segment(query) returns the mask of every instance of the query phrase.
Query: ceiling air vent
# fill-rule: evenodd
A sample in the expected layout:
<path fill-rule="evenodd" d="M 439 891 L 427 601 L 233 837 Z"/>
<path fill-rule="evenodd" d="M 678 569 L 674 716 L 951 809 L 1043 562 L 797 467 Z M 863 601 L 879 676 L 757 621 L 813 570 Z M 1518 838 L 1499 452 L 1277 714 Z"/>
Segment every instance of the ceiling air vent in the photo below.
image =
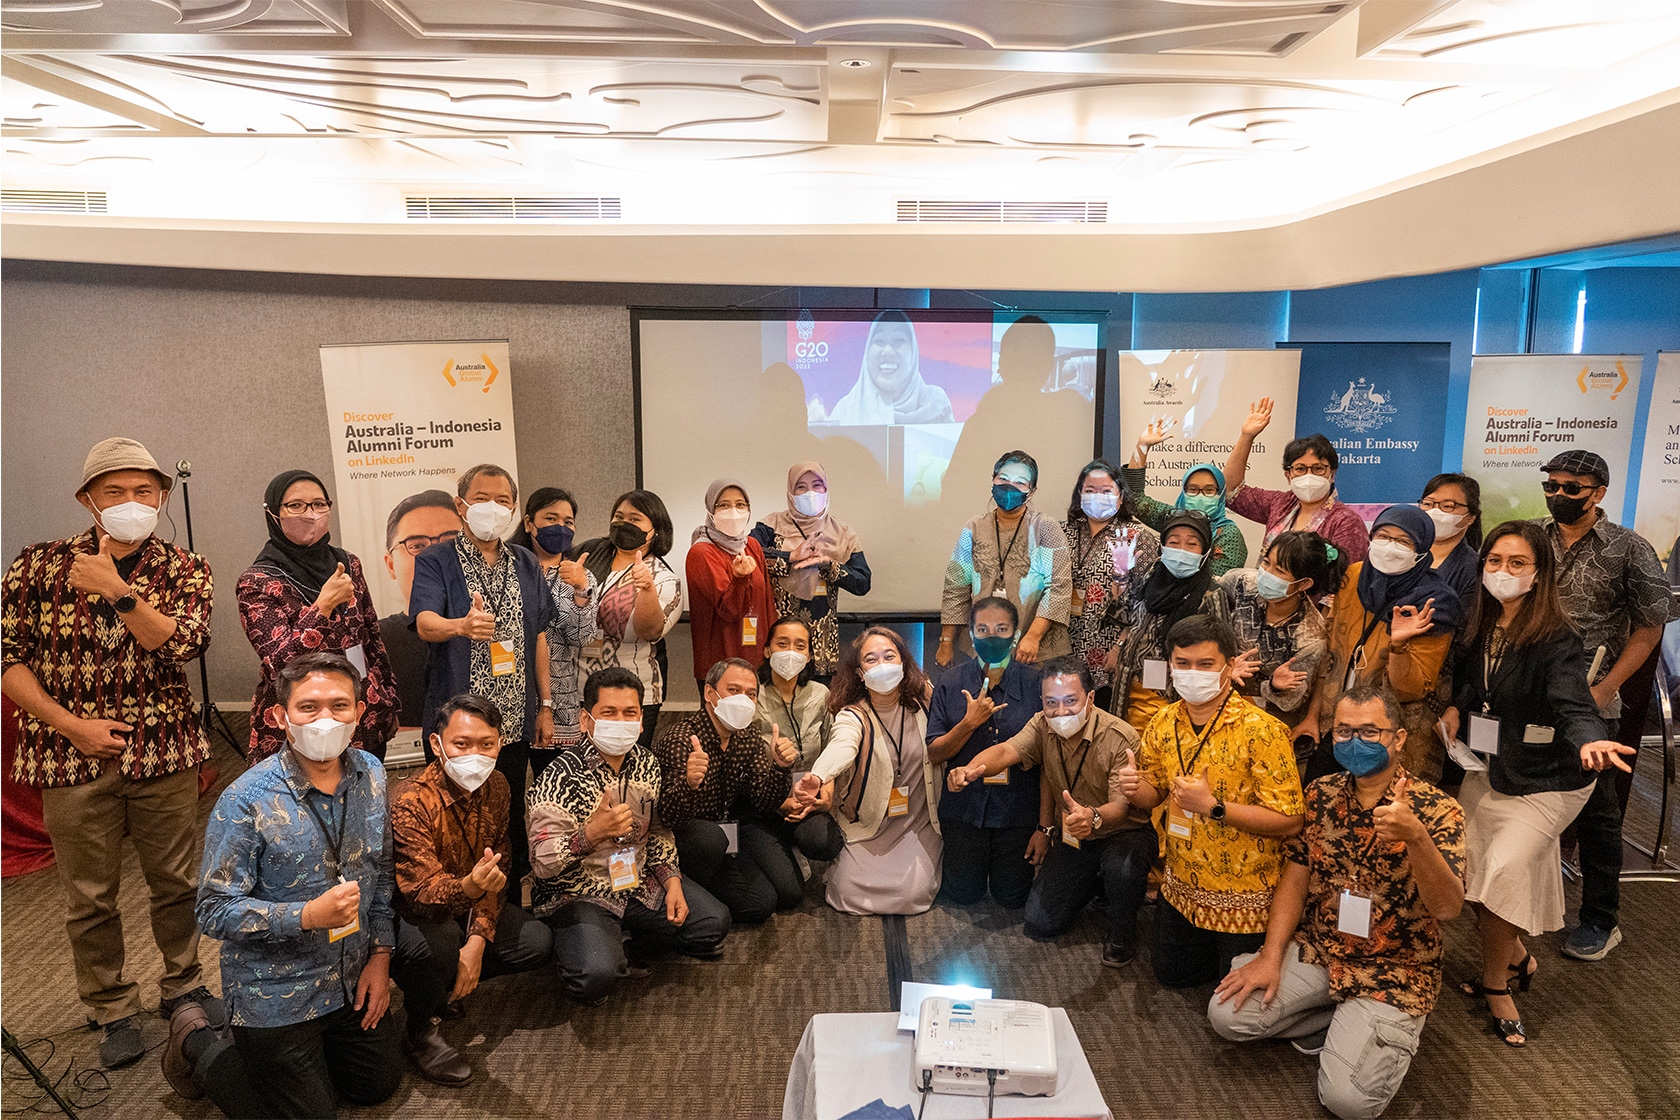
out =
<path fill-rule="evenodd" d="M 902 199 L 897 202 L 897 222 L 951 222 L 1032 223 L 1054 222 L 1073 223 L 1102 223 L 1107 221 L 1107 203 L 1102 201 L 991 201 L 914 200 Z"/>
<path fill-rule="evenodd" d="M 621 216 L 621 199 L 602 197 L 508 197 L 410 196 L 405 199 L 408 219 L 458 221 L 469 220 L 528 221 L 559 220 L 618 220 Z"/>
<path fill-rule="evenodd" d="M 0 210 L 18 212 L 102 214 L 107 213 L 107 194 L 103 191 L 5 189 L 0 194 Z"/>

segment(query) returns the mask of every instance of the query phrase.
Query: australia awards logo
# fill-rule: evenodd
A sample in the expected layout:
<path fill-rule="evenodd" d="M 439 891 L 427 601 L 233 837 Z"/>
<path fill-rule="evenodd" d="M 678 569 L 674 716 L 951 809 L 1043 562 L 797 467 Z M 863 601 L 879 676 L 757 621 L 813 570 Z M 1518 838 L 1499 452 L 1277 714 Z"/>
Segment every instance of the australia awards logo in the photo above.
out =
<path fill-rule="evenodd" d="M 1336 423 L 1348 431 L 1359 433 L 1377 430 L 1388 423 L 1397 413 L 1397 408 L 1389 402 L 1389 397 L 1378 391 L 1375 384 L 1360 376 L 1356 381 L 1350 381 L 1345 392 L 1332 395 L 1324 410 L 1326 420 Z"/>

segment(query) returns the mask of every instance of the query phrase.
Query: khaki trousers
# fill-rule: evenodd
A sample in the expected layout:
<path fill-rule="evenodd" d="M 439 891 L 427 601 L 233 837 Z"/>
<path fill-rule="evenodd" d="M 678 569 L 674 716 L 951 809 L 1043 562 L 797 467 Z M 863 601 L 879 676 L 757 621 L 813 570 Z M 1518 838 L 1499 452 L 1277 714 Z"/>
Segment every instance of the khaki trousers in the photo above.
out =
<path fill-rule="evenodd" d="M 120 845 L 126 826 L 150 892 L 151 931 L 164 959 L 161 996 L 172 999 L 201 985 L 195 907 L 200 839 L 197 825 L 198 767 L 154 779 L 133 780 L 112 764 L 94 781 L 71 787 L 42 789 L 44 822 L 51 837 L 67 904 L 66 928 L 74 959 L 79 996 L 96 1022 L 102 1026 L 142 1011 L 137 984 L 124 978 L 125 945 L 118 896 L 121 863 Z"/>

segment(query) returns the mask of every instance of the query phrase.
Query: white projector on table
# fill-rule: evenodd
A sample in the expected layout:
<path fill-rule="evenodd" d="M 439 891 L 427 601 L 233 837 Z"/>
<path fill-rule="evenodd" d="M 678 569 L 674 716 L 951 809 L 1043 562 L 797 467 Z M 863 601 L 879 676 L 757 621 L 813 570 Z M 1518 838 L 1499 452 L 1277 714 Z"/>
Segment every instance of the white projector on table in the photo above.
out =
<path fill-rule="evenodd" d="M 920 1093 L 931 1077 L 930 1091 L 958 1095 L 1054 1095 L 1058 1083 L 1052 1012 L 1042 1005 L 1025 1001 L 928 997 L 921 1004 L 912 1073 L 912 1088 Z"/>

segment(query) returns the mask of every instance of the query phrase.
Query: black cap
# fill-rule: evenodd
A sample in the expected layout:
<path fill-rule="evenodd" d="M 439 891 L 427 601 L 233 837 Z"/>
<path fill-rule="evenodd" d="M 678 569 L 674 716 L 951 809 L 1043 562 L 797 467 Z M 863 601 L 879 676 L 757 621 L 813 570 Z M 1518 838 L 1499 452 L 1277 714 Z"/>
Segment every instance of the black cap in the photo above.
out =
<path fill-rule="evenodd" d="M 1580 449 L 1571 449 L 1555 456 L 1540 468 L 1544 472 L 1562 472 L 1597 478 L 1600 485 L 1608 486 L 1610 479 L 1609 468 L 1605 459 L 1596 453 Z"/>
<path fill-rule="evenodd" d="M 1179 509 L 1172 512 L 1162 523 L 1160 529 L 1160 537 L 1163 541 L 1172 528 L 1180 526 L 1190 527 L 1202 538 L 1204 553 L 1211 551 L 1213 540 L 1213 532 L 1209 518 L 1200 511 Z"/>

